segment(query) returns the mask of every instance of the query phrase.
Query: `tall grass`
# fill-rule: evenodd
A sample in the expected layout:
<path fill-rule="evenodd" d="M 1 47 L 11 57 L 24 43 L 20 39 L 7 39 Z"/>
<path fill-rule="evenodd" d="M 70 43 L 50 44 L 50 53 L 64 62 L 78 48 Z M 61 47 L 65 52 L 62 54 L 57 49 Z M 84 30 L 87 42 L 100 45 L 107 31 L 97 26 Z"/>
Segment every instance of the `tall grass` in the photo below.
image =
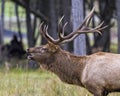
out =
<path fill-rule="evenodd" d="M 47 72 L 42 70 L 42 71 L 37 70 L 35 71 L 30 71 L 18 69 L 14 69 L 16 70 L 12 70 L 6 73 L 5 71 L 0 72 L 0 96 L 92 96 L 88 91 L 84 89 L 77 86 L 70 85 L 62 83 L 57 76 L 52 73 Z M 120 94 L 112 94 L 109 96 L 120 96 Z"/>
<path fill-rule="evenodd" d="M 7 72 L 4 71 L 0 72 L 0 96 L 79 96 L 87 96 L 87 94 L 90 94 L 87 91 L 80 88 L 79 87 L 70 85 L 64 84 L 58 79 L 58 77 L 51 73 L 44 71 L 27 71 L 19 69 L 12 70 L 11 71 Z"/>
<path fill-rule="evenodd" d="M 60 79 L 54 74 L 50 72 L 39 69 L 37 70 L 32 70 L 24 69 L 21 67 L 17 67 L 13 69 L 9 69 L 7 68 L 1 67 L 0 72 L 0 96 L 92 96 L 87 90 L 78 86 L 70 85 L 64 83 L 60 81 Z M 120 94 L 119 94 L 114 93 L 108 96 L 120 96 Z M 15 62 L 13 63 L 18 63 L 16 62 Z"/>

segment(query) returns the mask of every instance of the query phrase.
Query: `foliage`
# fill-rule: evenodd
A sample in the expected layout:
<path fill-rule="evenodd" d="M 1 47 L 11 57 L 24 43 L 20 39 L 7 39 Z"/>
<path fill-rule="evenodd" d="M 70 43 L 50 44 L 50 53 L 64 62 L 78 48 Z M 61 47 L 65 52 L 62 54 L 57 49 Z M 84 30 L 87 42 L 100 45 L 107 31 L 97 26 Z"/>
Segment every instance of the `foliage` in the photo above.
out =
<path fill-rule="evenodd" d="M 6 17 L 9 17 L 9 18 L 13 16 L 15 16 L 15 3 L 12 2 L 10 1 L 5 2 L 5 13 L 4 13 Z M 20 5 L 18 11 L 19 11 L 19 15 L 21 18 L 25 18 L 25 11 L 24 8 L 22 8 Z M 0 2 L 1 3 L 1 2 Z M 1 11 L 1 10 L 0 10 Z M 0 13 L 1 13 L 1 12 Z"/>

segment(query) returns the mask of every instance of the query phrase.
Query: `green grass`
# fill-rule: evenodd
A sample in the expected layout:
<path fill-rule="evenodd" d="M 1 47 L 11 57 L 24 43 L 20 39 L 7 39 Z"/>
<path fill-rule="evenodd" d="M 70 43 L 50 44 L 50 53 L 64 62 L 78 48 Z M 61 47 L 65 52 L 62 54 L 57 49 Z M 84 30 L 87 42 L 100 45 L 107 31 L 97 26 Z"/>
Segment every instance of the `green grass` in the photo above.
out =
<path fill-rule="evenodd" d="M 3 68 L 0 72 L 0 96 L 92 96 L 88 91 L 84 89 L 77 86 L 69 85 L 61 82 L 59 78 L 55 75 L 52 73 L 42 70 L 37 70 L 31 71 L 33 70 L 14 69 L 7 71 L 4 69 Z M 120 96 L 120 94 L 114 94 L 116 93 L 109 95 L 110 96 Z"/>
<path fill-rule="evenodd" d="M 0 72 L 0 96 L 79 96 L 86 96 L 83 94 L 90 94 L 86 91 L 81 91 L 84 89 L 78 88 L 80 87 L 65 84 L 61 82 L 58 78 L 58 77 L 51 73 L 44 71 L 40 70 L 32 71 L 17 69 L 16 69 L 9 71 L 5 72 L 5 71 Z"/>

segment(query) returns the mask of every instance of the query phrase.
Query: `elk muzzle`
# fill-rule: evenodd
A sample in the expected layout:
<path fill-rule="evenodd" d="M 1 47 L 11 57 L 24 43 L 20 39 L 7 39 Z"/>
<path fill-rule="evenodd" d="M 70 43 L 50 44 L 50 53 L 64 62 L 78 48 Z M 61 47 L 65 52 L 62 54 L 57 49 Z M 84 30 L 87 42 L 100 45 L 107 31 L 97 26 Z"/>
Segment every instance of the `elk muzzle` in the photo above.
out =
<path fill-rule="evenodd" d="M 27 59 L 29 60 L 33 60 L 34 59 L 32 54 L 30 53 L 34 53 L 34 48 L 28 48 L 27 51 Z"/>

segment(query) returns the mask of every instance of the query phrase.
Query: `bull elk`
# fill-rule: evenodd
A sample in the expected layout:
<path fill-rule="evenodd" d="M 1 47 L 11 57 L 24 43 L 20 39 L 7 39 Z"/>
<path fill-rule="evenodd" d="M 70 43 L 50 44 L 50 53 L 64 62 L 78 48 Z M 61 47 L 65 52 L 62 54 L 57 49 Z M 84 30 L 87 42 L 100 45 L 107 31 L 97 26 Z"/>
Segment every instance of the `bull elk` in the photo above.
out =
<path fill-rule="evenodd" d="M 64 34 L 64 30 L 67 23 L 62 27 L 62 31 L 58 33 L 58 39 L 54 39 L 47 33 L 48 25 L 43 25 L 43 23 L 40 24 L 40 28 L 39 29 L 42 35 L 48 42 L 46 45 L 42 45 L 38 47 L 35 47 L 27 49 L 28 54 L 29 52 L 28 58 L 36 61 L 40 63 L 40 67 L 41 66 L 47 70 L 48 70 L 57 74 L 62 81 L 67 83 L 77 85 L 85 88 L 91 93 L 95 95 L 93 96 L 106 96 L 110 93 L 112 92 L 116 92 L 120 91 L 120 55 L 111 53 L 100 52 L 89 55 L 83 56 L 76 56 L 60 48 L 60 44 L 66 43 L 71 41 L 77 37 L 79 35 L 84 33 L 97 32 L 101 34 L 101 30 L 105 28 L 107 26 L 103 27 L 102 28 L 103 23 L 99 24 L 97 27 L 93 28 L 88 27 L 89 22 L 93 15 L 94 11 L 94 8 L 85 19 L 81 25 L 77 30 L 72 32 L 66 36 Z M 60 26 L 62 19 L 60 19 L 58 28 Z"/>

